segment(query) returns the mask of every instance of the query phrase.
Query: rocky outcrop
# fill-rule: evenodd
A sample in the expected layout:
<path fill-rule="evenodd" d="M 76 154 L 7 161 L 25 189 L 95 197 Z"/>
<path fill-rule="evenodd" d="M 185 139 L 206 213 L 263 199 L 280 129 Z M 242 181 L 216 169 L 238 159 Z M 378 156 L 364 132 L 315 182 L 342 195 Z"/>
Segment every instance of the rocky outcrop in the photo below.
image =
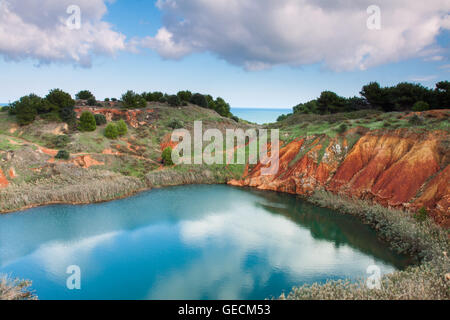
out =
<path fill-rule="evenodd" d="M 0 188 L 4 188 L 8 186 L 9 185 L 9 181 L 8 180 L 3 172 L 3 171 L 0 167 Z"/>
<path fill-rule="evenodd" d="M 96 114 L 103 114 L 106 118 L 108 122 L 114 121 L 122 119 L 126 121 L 131 127 L 136 128 L 146 125 L 150 124 L 155 117 L 153 109 L 135 110 L 126 110 L 111 108 L 82 107 L 75 107 L 75 113 L 76 111 L 78 118 L 83 112 L 87 111 Z"/>
<path fill-rule="evenodd" d="M 385 206 L 415 210 L 423 206 L 430 211 L 437 222 L 445 226 L 450 226 L 450 214 L 449 210 L 450 190 L 448 181 L 450 181 L 449 154 L 448 148 L 441 146 L 449 141 L 448 133 L 441 131 L 426 133 L 418 133 L 405 129 L 385 132 L 377 131 L 364 133 L 350 150 L 347 141 L 355 139 L 355 133 L 351 133 L 331 139 L 325 136 L 298 139 L 284 146 L 280 151 L 280 171 L 274 176 L 261 176 L 261 165 L 259 164 L 240 180 L 233 180 L 228 183 L 237 186 L 249 186 L 264 190 L 270 190 L 302 195 L 308 195 L 317 190 L 325 190 L 351 197 L 370 200 Z"/>

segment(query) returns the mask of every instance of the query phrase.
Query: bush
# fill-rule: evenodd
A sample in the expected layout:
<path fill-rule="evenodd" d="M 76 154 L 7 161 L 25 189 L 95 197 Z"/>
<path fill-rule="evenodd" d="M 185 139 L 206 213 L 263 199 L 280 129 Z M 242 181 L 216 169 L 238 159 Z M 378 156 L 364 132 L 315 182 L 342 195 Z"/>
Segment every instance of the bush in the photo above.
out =
<path fill-rule="evenodd" d="M 180 129 L 184 127 L 184 123 L 182 121 L 175 119 L 171 121 L 168 126 L 173 129 Z"/>
<path fill-rule="evenodd" d="M 175 107 L 179 106 L 181 105 L 181 101 L 179 97 L 176 95 L 172 95 L 168 97 L 168 102 L 170 106 Z"/>
<path fill-rule="evenodd" d="M 193 95 L 190 102 L 203 108 L 208 108 L 208 102 L 205 96 L 201 94 L 197 93 Z"/>
<path fill-rule="evenodd" d="M 348 126 L 347 125 L 343 123 L 343 124 L 340 125 L 336 130 L 337 132 L 342 134 L 346 132 L 348 128 Z"/>
<path fill-rule="evenodd" d="M 56 156 L 55 157 L 56 159 L 67 160 L 70 158 L 70 154 L 69 152 L 64 150 L 60 150 Z"/>
<path fill-rule="evenodd" d="M 79 127 L 79 129 L 80 131 L 91 132 L 96 130 L 96 120 L 93 114 L 89 112 L 85 111 L 87 112 L 83 112 L 80 118 Z"/>
<path fill-rule="evenodd" d="M 76 114 L 73 107 L 66 107 L 61 110 L 59 114 L 62 121 L 63 121 L 69 124 L 74 124 L 76 121 Z"/>
<path fill-rule="evenodd" d="M 20 98 L 20 100 L 13 103 L 12 106 L 16 115 L 16 118 L 19 125 L 27 125 L 33 122 L 37 115 L 37 111 L 41 106 L 43 102 L 43 99 L 34 94 L 30 94 L 30 95 Z"/>
<path fill-rule="evenodd" d="M 413 107 L 413 111 L 417 112 L 421 112 L 426 111 L 430 109 L 430 105 L 427 103 L 423 101 L 418 101 L 420 102 L 415 103 Z"/>
<path fill-rule="evenodd" d="M 239 123 L 240 121 L 240 119 L 236 116 L 233 115 L 231 118 L 233 121 L 234 119 L 234 121 Z"/>
<path fill-rule="evenodd" d="M 104 133 L 105 137 L 109 138 L 110 139 L 117 139 L 119 135 L 117 127 L 114 123 L 109 123 L 106 127 Z"/>
<path fill-rule="evenodd" d="M 418 115 L 414 115 L 408 120 L 409 124 L 415 126 L 419 126 L 423 125 L 423 121 Z"/>
<path fill-rule="evenodd" d="M 94 98 L 89 98 L 87 101 L 87 105 L 90 106 L 96 106 L 97 104 L 97 100 Z"/>
<path fill-rule="evenodd" d="M 422 207 L 419 211 L 414 214 L 414 218 L 419 222 L 425 222 L 428 218 L 428 213 L 425 207 Z"/>
<path fill-rule="evenodd" d="M 65 135 L 55 135 L 50 138 L 51 148 L 56 148 L 61 149 L 65 148 L 69 144 L 70 140 L 69 136 Z"/>
<path fill-rule="evenodd" d="M 86 90 L 82 90 L 76 94 L 76 99 L 82 100 L 86 100 L 93 99 L 95 100 L 95 97 L 90 91 Z"/>
<path fill-rule="evenodd" d="M 162 158 L 163 164 L 167 166 L 171 166 L 175 164 L 173 163 L 172 158 L 172 148 L 170 147 L 166 147 L 168 148 L 165 148 L 162 154 Z"/>
<path fill-rule="evenodd" d="M 190 101 L 192 97 L 192 93 L 189 91 L 181 91 L 177 93 L 178 98 L 183 102 L 188 102 Z"/>
<path fill-rule="evenodd" d="M 107 119 L 106 119 L 105 115 L 101 114 L 95 114 L 95 119 L 97 127 L 98 126 L 105 125 L 107 123 Z"/>
<path fill-rule="evenodd" d="M 146 101 L 144 97 L 138 94 L 131 90 L 122 95 L 122 100 L 124 107 L 130 109 L 141 108 L 145 108 L 146 106 Z"/>
<path fill-rule="evenodd" d="M 121 136 L 126 135 L 128 133 L 128 129 L 127 125 L 124 120 L 121 120 L 116 123 L 116 124 L 118 135 Z"/>

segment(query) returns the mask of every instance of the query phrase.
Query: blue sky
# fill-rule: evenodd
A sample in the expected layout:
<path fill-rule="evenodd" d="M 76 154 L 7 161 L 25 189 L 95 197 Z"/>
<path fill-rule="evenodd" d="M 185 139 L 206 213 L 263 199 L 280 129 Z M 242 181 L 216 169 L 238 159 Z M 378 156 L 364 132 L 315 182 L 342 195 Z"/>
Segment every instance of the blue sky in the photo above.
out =
<path fill-rule="evenodd" d="M 0 85 L 0 102 L 12 101 L 31 92 L 44 96 L 49 89 L 58 87 L 73 94 L 82 89 L 90 89 L 98 98 L 117 97 L 130 88 L 136 91 L 159 91 L 171 93 L 186 89 L 196 92 L 202 92 L 223 97 L 235 108 L 288 108 L 316 97 L 324 90 L 332 90 L 344 96 L 356 95 L 364 84 L 377 80 L 383 85 L 392 85 L 403 81 L 418 82 L 432 88 L 436 82 L 449 79 L 448 43 L 450 38 L 448 29 L 443 28 L 433 34 L 433 41 L 429 41 L 419 48 L 410 48 L 414 52 L 423 52 L 403 57 L 394 53 L 365 68 L 352 67 L 342 69 L 339 61 L 335 62 L 331 56 L 308 63 L 303 56 L 294 61 L 280 59 L 277 52 L 263 57 L 260 53 L 255 54 L 259 62 L 270 65 L 255 71 L 245 67 L 236 45 L 236 39 L 225 39 L 224 45 L 209 38 L 201 38 L 203 33 L 195 34 L 201 25 L 186 31 L 178 28 L 171 19 L 174 15 L 187 19 L 194 14 L 187 4 L 180 3 L 178 11 L 171 13 L 172 8 L 161 6 L 157 8 L 154 1 L 134 0 L 118 0 L 112 3 L 105 3 L 105 9 L 98 21 L 110 23 L 109 30 L 125 36 L 128 48 L 132 42 L 141 43 L 147 37 L 154 39 L 161 27 L 167 28 L 178 42 L 188 46 L 181 58 L 150 40 L 151 45 L 138 45 L 136 49 L 115 50 L 113 54 L 97 54 L 95 47 L 89 55 L 90 61 L 88 66 L 75 63 L 69 59 L 50 56 L 43 58 L 41 52 L 33 47 L 21 55 L 4 45 L 0 36 Z M 288 43 L 287 50 L 301 50 L 304 43 Z M 247 56 L 258 45 L 250 43 L 241 51 Z M 316 47 L 308 43 L 318 54 L 331 48 Z M 278 43 L 283 34 L 273 34 L 279 39 L 268 39 L 267 43 Z M 214 30 L 219 39 L 229 30 Z M 202 43 L 201 50 L 196 43 Z M 36 49 L 36 54 L 28 53 Z M 436 11 L 443 12 L 438 6 Z M 208 21 L 204 27 L 208 29 Z"/>

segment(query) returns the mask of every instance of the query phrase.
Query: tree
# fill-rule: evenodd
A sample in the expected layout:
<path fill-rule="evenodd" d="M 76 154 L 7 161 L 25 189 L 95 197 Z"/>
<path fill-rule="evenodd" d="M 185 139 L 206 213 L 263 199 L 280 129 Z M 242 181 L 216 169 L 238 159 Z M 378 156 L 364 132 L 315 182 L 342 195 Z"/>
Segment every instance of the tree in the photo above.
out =
<path fill-rule="evenodd" d="M 97 100 L 94 98 L 89 98 L 87 101 L 87 105 L 90 106 L 96 106 L 97 104 Z"/>
<path fill-rule="evenodd" d="M 423 101 L 420 101 L 415 103 L 412 109 L 416 112 L 421 112 L 429 110 L 430 108 L 429 104 Z"/>
<path fill-rule="evenodd" d="M 170 97 L 169 95 L 168 101 L 169 105 L 173 107 L 176 107 L 181 105 L 181 101 L 179 97 L 176 95 L 171 95 Z"/>
<path fill-rule="evenodd" d="M 190 102 L 190 101 L 192 97 L 192 92 L 188 91 L 181 91 L 177 93 L 178 98 L 183 102 Z"/>
<path fill-rule="evenodd" d="M 122 100 L 124 107 L 130 109 L 141 108 L 145 108 L 146 106 L 146 101 L 143 96 L 138 94 L 131 90 L 122 95 Z"/>
<path fill-rule="evenodd" d="M 317 101 L 318 110 L 320 114 L 327 114 L 341 112 L 345 111 L 345 98 L 343 98 L 339 96 L 335 93 L 330 91 L 325 91 L 321 93 L 321 95 Z"/>
<path fill-rule="evenodd" d="M 90 112 L 86 112 L 83 112 L 80 118 L 79 127 L 79 129 L 80 131 L 91 132 L 96 130 L 96 121 L 94 115 Z"/>
<path fill-rule="evenodd" d="M 43 99 L 34 94 L 30 94 L 30 95 L 22 97 L 17 101 L 13 103 L 11 107 L 13 108 L 16 115 L 16 119 L 19 125 L 27 125 L 33 122 L 37 115 L 37 111 L 42 103 L 43 103 Z"/>
<path fill-rule="evenodd" d="M 441 81 L 443 82 L 438 82 L 436 85 L 435 94 L 437 102 L 436 103 L 436 107 L 440 109 L 446 109 L 450 108 L 450 82 L 448 81 Z"/>
<path fill-rule="evenodd" d="M 105 115 L 101 114 L 95 114 L 96 125 L 98 126 L 105 125 L 107 123 L 107 119 L 106 119 Z"/>
<path fill-rule="evenodd" d="M 170 147 L 168 147 L 163 150 L 162 157 L 163 164 L 167 166 L 170 166 L 174 165 L 172 158 L 172 148 Z"/>
<path fill-rule="evenodd" d="M 61 119 L 67 123 L 71 124 L 75 123 L 76 119 L 76 115 L 74 111 L 75 102 L 69 94 L 59 89 L 52 89 L 46 97 L 46 100 L 55 107 L 54 107 L 60 114 Z"/>
<path fill-rule="evenodd" d="M 94 99 L 95 101 L 95 97 L 90 91 L 86 90 L 82 90 L 76 94 L 76 99 L 81 100 L 85 100 Z"/>
<path fill-rule="evenodd" d="M 118 135 L 121 136 L 126 135 L 128 133 L 128 129 L 127 125 L 123 119 L 122 119 L 116 123 L 117 131 Z"/>
<path fill-rule="evenodd" d="M 215 100 L 214 105 L 215 109 L 214 110 L 222 116 L 225 117 L 231 117 L 230 106 L 229 104 L 225 102 L 225 100 L 219 97 Z"/>
<path fill-rule="evenodd" d="M 104 133 L 105 137 L 106 137 L 110 139 L 117 139 L 119 135 L 118 132 L 117 126 L 113 123 L 109 123 L 106 127 Z"/>
<path fill-rule="evenodd" d="M 378 82 L 373 82 L 363 87 L 360 93 L 374 109 L 381 109 L 386 112 L 393 111 L 395 106 L 389 98 L 389 93 L 387 89 L 382 89 Z"/>
<path fill-rule="evenodd" d="M 300 104 L 294 107 L 294 113 L 309 114 L 317 114 L 319 113 L 318 108 L 317 100 L 312 100 L 303 104 Z"/>
<path fill-rule="evenodd" d="M 208 102 L 205 96 L 199 93 L 197 93 L 193 95 L 190 102 L 203 108 L 208 108 Z"/>
<path fill-rule="evenodd" d="M 59 89 L 52 89 L 46 97 L 47 100 L 52 104 L 56 106 L 61 110 L 65 108 L 72 108 L 75 106 L 75 102 L 69 94 Z"/>

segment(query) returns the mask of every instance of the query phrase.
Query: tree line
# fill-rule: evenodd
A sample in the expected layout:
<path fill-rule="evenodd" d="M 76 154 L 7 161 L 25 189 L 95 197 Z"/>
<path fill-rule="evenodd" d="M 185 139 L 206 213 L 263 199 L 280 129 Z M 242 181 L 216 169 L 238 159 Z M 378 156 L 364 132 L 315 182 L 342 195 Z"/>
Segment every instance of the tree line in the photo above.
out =
<path fill-rule="evenodd" d="M 369 109 L 381 110 L 385 112 L 402 111 L 424 111 L 432 109 L 446 109 L 450 108 L 450 81 L 443 81 L 437 83 L 434 89 L 427 88 L 422 85 L 404 82 L 390 87 L 382 87 L 379 83 L 375 82 L 370 83 L 362 88 L 360 95 L 348 98 L 340 96 L 334 92 L 330 91 L 325 91 L 316 99 L 303 103 L 299 104 L 293 108 L 293 113 L 308 114 L 321 114 L 321 115 L 355 111 Z M 284 115 L 279 118 L 279 121 L 285 119 L 288 115 Z"/>
<path fill-rule="evenodd" d="M 74 110 L 76 102 L 69 93 L 65 92 L 60 89 L 53 89 L 44 97 L 40 97 L 34 93 L 23 97 L 0 110 L 4 111 L 8 111 L 11 115 L 15 115 L 19 125 L 27 125 L 33 122 L 37 116 L 46 119 L 56 121 L 63 121 L 71 125 L 77 124 L 76 114 Z M 146 92 L 138 94 L 131 90 L 122 95 L 121 100 L 114 98 L 106 98 L 105 103 L 118 102 L 124 108 L 128 109 L 145 108 L 148 102 L 155 102 L 166 103 L 173 107 L 179 107 L 186 106 L 190 103 L 215 111 L 224 117 L 228 117 L 238 121 L 239 119 L 233 116 L 230 110 L 230 105 L 223 99 L 219 97 L 215 99 L 210 95 L 206 95 L 198 93 L 193 93 L 189 91 L 181 91 L 174 95 L 170 95 L 159 92 Z M 88 106 L 93 106 L 104 107 L 89 90 L 82 90 L 75 95 L 76 100 L 85 100 Z"/>

